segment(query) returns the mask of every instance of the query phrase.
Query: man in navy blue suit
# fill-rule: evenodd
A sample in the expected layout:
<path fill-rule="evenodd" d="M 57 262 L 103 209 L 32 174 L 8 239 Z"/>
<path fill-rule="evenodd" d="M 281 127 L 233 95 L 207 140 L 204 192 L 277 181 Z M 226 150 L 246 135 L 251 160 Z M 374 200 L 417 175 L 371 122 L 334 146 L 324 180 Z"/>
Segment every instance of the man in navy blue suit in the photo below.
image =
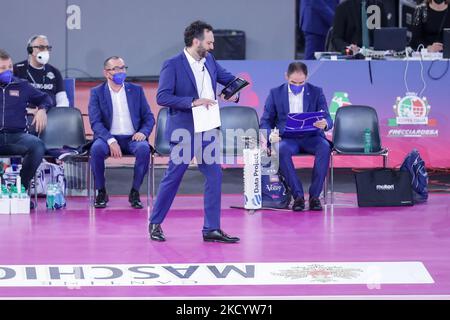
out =
<path fill-rule="evenodd" d="M 263 115 L 260 122 L 260 128 L 272 131 L 269 137 L 269 141 L 278 153 L 280 170 L 292 192 L 295 200 L 292 208 L 295 212 L 305 210 L 305 202 L 302 184 L 296 172 L 291 156 L 301 153 L 313 154 L 315 158 L 311 185 L 309 189 L 309 210 L 323 210 L 319 198 L 327 174 L 331 150 L 330 142 L 325 138 L 324 131 L 332 128 L 333 122 L 329 114 L 325 97 L 321 88 L 312 85 L 306 82 L 308 73 L 307 66 L 301 62 L 294 62 L 289 65 L 286 75 L 287 83 L 272 89 L 266 101 Z M 326 118 L 316 122 L 313 125 L 321 130 L 305 134 L 296 138 L 283 138 L 288 113 L 316 112 L 323 111 L 326 113 Z"/>
<path fill-rule="evenodd" d="M 214 144 L 218 144 L 219 132 L 218 128 L 203 132 L 194 133 L 194 125 L 192 108 L 200 106 L 210 106 L 215 104 L 217 83 L 226 85 L 236 78 L 219 65 L 209 51 L 214 49 L 214 38 L 212 26 L 202 21 L 195 21 L 186 28 L 184 33 L 185 49 L 179 54 L 165 61 L 161 70 L 157 98 L 158 105 L 169 108 L 167 131 L 171 146 L 171 153 L 168 168 L 161 182 L 153 211 L 150 218 L 149 228 L 150 238 L 156 241 L 166 241 L 161 225 L 169 210 L 175 197 L 182 178 L 194 154 L 197 159 L 199 169 L 206 178 L 204 202 L 205 218 L 202 232 L 204 241 L 230 243 L 238 242 L 239 238 L 230 236 L 223 232 L 220 226 L 221 200 L 221 186 L 222 174 L 220 164 L 215 161 L 202 161 L 198 159 Z M 236 96 L 228 99 L 237 102 Z M 177 151 L 182 150 L 181 159 Z M 199 146 L 194 141 L 201 141 Z M 183 134 L 188 138 L 182 139 Z"/>
<path fill-rule="evenodd" d="M 327 34 L 333 23 L 334 13 L 339 0 L 300 0 L 300 21 L 299 25 L 305 36 L 305 50 L 304 59 L 310 60 L 314 58 L 314 53 L 318 51 L 321 52 L 326 51 L 325 44 Z"/>
<path fill-rule="evenodd" d="M 11 57 L 6 51 L 0 49 L 0 141 L 0 155 L 22 155 L 23 159 L 23 165 L 20 174 L 22 183 L 26 190 L 29 190 L 30 182 L 40 164 L 45 153 L 45 145 L 39 138 L 27 132 L 26 109 L 29 103 L 39 107 L 32 123 L 36 127 L 36 131 L 40 133 L 45 129 L 47 122 L 47 110 L 51 107 L 52 103 L 51 99 L 47 94 L 36 89 L 27 81 L 13 76 L 13 65 Z M 35 203 L 30 200 L 30 208 L 35 209 Z"/>
<path fill-rule="evenodd" d="M 94 177 L 95 187 L 98 192 L 94 206 L 98 208 L 105 208 L 109 198 L 105 186 L 105 159 L 109 156 L 120 158 L 124 154 L 132 154 L 136 157 L 132 187 L 129 196 L 129 202 L 133 208 L 139 209 L 143 207 L 139 197 L 139 189 L 147 172 L 150 159 L 150 146 L 148 142 L 148 138 L 153 128 L 155 121 L 141 86 L 125 82 L 127 68 L 123 59 L 117 56 L 112 56 L 104 61 L 104 75 L 107 81 L 91 90 L 89 105 L 89 117 L 95 140 L 91 148 L 91 165 Z"/>

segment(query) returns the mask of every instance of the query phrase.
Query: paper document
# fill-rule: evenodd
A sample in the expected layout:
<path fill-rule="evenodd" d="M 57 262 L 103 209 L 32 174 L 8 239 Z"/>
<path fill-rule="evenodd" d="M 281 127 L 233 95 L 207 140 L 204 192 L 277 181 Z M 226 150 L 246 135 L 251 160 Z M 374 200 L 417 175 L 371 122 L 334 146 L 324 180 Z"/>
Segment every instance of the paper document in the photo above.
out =
<path fill-rule="evenodd" d="M 220 114 L 219 105 L 216 99 L 216 103 L 208 108 L 203 105 L 197 107 L 193 107 L 192 109 L 194 125 L 194 129 L 195 133 L 207 131 L 221 126 Z"/>

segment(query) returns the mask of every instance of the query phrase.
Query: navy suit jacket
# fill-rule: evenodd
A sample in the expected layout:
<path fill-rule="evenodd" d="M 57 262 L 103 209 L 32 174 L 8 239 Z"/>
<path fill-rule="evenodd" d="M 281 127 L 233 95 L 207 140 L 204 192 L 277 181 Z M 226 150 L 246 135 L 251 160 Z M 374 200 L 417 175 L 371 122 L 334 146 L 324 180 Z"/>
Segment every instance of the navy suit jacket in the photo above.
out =
<path fill-rule="evenodd" d="M 187 129 L 193 137 L 194 132 L 194 128 L 191 103 L 195 100 L 199 98 L 194 75 L 187 59 L 183 51 L 174 57 L 165 61 L 160 73 L 159 84 L 157 95 L 157 101 L 158 105 L 169 108 L 169 115 L 167 121 L 167 138 L 170 139 L 173 131 L 182 128 Z M 210 75 L 213 89 L 216 92 L 217 83 L 226 85 L 236 78 L 233 75 L 220 66 L 216 61 L 212 54 L 209 53 L 206 58 L 205 66 Z"/>
<path fill-rule="evenodd" d="M 288 84 L 286 83 L 278 87 L 271 89 L 270 93 L 266 101 L 263 114 L 261 118 L 260 125 L 260 129 L 266 129 L 269 135 L 270 130 L 277 127 L 281 136 L 284 133 L 289 106 Z M 303 112 L 315 112 L 322 111 L 326 112 L 327 130 L 329 130 L 334 126 L 328 110 L 326 99 L 321 88 L 315 86 L 308 83 L 307 82 L 304 88 L 303 105 Z M 320 134 L 325 138 L 323 131 L 321 129 Z"/>
<path fill-rule="evenodd" d="M 300 7 L 299 24 L 302 30 L 305 32 L 321 35 L 325 36 L 332 25 L 335 11 L 336 7 L 340 0 L 301 0 Z"/>
<path fill-rule="evenodd" d="M 90 123 L 94 134 L 94 139 L 100 138 L 106 142 L 109 139 L 113 137 L 110 132 L 113 116 L 113 109 L 111 96 L 107 82 L 105 82 L 91 89 L 89 105 L 88 110 Z M 136 132 L 141 132 L 148 138 L 152 130 L 155 123 L 155 120 L 141 86 L 135 84 L 124 82 L 128 106 L 133 126 Z"/>

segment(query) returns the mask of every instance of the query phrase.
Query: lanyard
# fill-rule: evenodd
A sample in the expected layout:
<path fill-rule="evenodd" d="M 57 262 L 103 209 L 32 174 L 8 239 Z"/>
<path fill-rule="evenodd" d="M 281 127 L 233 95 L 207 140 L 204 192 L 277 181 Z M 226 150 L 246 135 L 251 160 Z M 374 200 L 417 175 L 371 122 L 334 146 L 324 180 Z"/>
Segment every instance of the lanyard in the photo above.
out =
<path fill-rule="evenodd" d="M 27 73 L 30 78 L 33 82 L 34 84 L 38 84 L 37 83 L 34 78 L 31 74 L 29 70 L 29 65 L 27 68 Z M 42 78 L 42 83 L 44 89 L 45 79 L 45 65 L 43 69 L 44 70 L 44 74 Z"/>

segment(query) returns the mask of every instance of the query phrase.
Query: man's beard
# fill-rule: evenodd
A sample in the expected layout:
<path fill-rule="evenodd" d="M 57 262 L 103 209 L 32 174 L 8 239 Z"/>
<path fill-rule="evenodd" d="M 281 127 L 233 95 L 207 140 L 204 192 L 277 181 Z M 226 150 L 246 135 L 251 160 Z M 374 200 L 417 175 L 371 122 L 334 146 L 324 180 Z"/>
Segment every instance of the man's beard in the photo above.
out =
<path fill-rule="evenodd" d="M 205 48 L 201 46 L 197 49 L 197 53 L 200 58 L 205 58 L 207 56 L 208 52 L 209 51 L 205 49 Z"/>

